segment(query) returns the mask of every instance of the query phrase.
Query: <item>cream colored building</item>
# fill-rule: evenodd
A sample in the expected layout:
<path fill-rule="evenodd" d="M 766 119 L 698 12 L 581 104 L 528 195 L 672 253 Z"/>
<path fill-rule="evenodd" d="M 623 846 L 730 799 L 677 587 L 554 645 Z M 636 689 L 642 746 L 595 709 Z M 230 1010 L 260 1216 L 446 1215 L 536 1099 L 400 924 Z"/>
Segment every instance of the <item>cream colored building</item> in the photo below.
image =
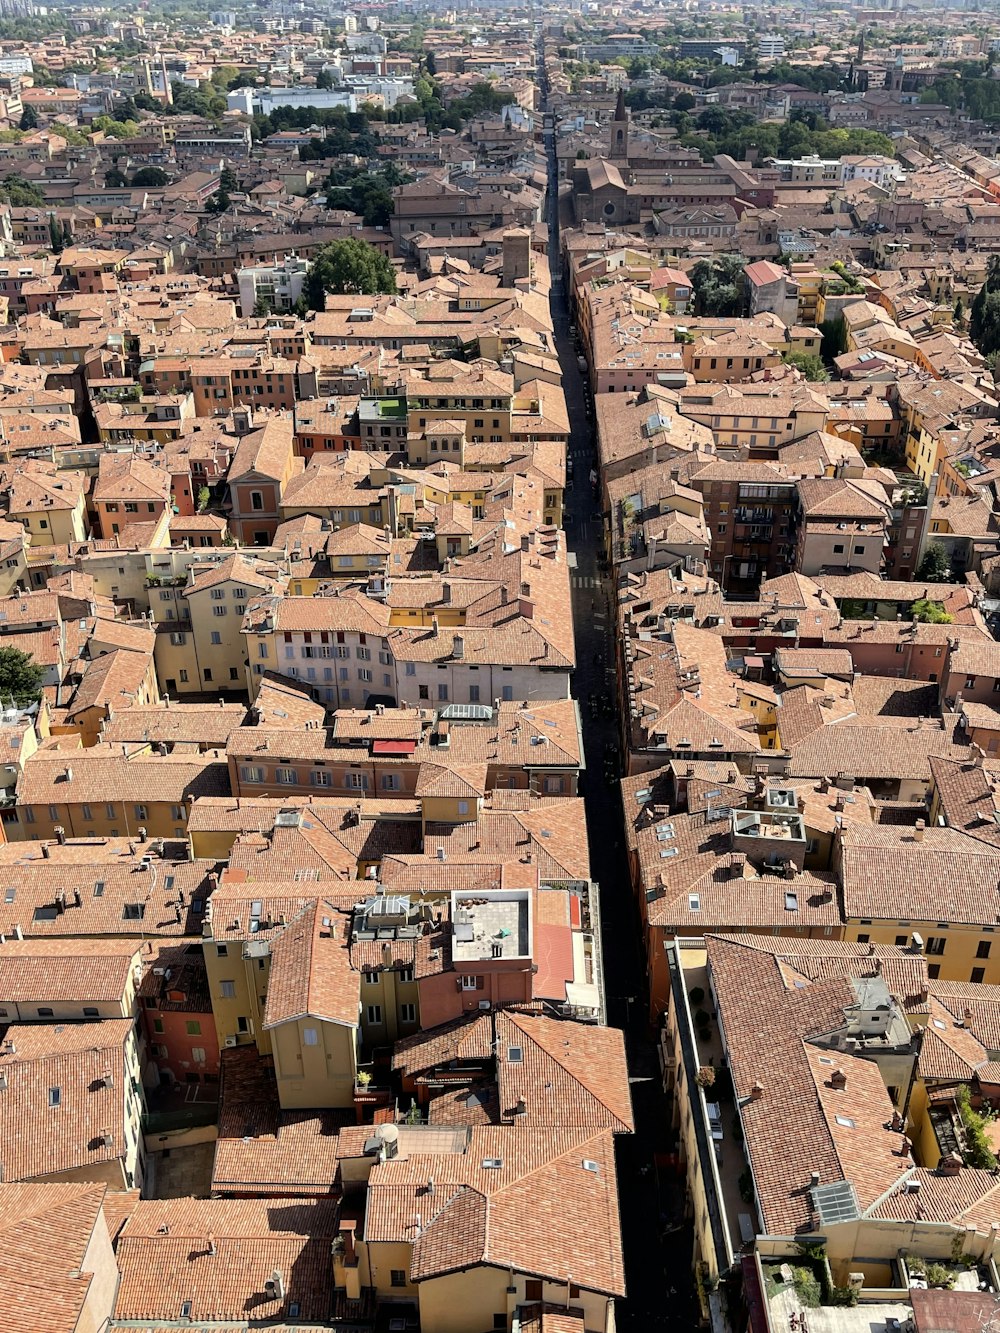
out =
<path fill-rule="evenodd" d="M 284 584 L 275 566 L 272 574 L 262 572 L 262 567 L 237 553 L 204 566 L 189 564 L 185 583 L 179 575 L 149 589 L 150 607 L 157 626 L 155 654 L 158 678 L 163 692 L 173 697 L 191 693 L 246 693 L 246 642 L 241 628 L 248 600 L 279 589 Z"/>

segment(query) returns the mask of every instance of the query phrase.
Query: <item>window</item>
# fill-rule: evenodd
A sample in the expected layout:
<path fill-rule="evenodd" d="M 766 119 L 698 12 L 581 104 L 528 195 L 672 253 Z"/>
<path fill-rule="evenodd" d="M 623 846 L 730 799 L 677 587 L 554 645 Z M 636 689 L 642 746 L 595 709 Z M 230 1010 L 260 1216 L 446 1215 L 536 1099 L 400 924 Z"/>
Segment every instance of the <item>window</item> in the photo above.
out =
<path fill-rule="evenodd" d="M 59 1107 L 61 1103 L 61 1088 L 57 1086 L 48 1088 L 48 1103 L 49 1107 Z"/>
<path fill-rule="evenodd" d="M 493 1313 L 493 1330 L 507 1330 L 507 1317 L 506 1313 Z"/>
<path fill-rule="evenodd" d="M 264 509 L 263 496 L 261 492 L 257 491 L 252 491 L 250 496 L 251 502 L 251 509 L 255 511 L 261 511 Z"/>
<path fill-rule="evenodd" d="M 54 1017 L 54 1012 L 51 1007 L 39 1007 L 37 1011 L 39 1017 Z"/>
<path fill-rule="evenodd" d="M 160 1017 L 152 1020 L 152 1028 L 154 1033 L 161 1034 L 164 1032 L 164 1021 Z"/>
<path fill-rule="evenodd" d="M 249 1033 L 250 1029 L 249 1020 L 246 1016 L 239 1016 L 237 1019 L 237 1029 L 238 1033 Z"/>
<path fill-rule="evenodd" d="M 905 935 L 897 935 L 894 940 L 895 945 L 898 947 L 903 947 L 907 945 L 909 936 Z"/>
<path fill-rule="evenodd" d="M 940 965 L 935 963 L 936 964 L 928 964 L 928 979 L 935 980 L 939 978 L 940 970 Z"/>
<path fill-rule="evenodd" d="M 228 945 L 224 944 L 217 944 L 217 956 L 220 957 L 228 957 Z"/>
<path fill-rule="evenodd" d="M 382 1010 L 380 1005 L 374 1004 L 367 1006 L 367 1019 L 370 1025 L 379 1025 L 382 1023 Z"/>
<path fill-rule="evenodd" d="M 363 974 L 363 979 L 366 985 L 377 985 L 379 981 L 379 973 L 376 971 L 366 970 Z"/>
<path fill-rule="evenodd" d="M 976 967 L 972 969 L 970 980 L 973 984 L 980 984 L 984 981 L 985 969 L 981 967 Z"/>
<path fill-rule="evenodd" d="M 396 1287 L 406 1287 L 406 1274 L 404 1270 L 392 1269 L 390 1274 L 391 1286 Z"/>
<path fill-rule="evenodd" d="M 144 820 L 148 818 L 148 811 L 146 806 L 141 804 L 136 804 L 134 808 L 135 812 L 135 818 L 137 819 Z"/>
<path fill-rule="evenodd" d="M 222 980 L 220 983 L 220 996 L 223 998 L 235 998 L 236 992 L 235 981 L 231 980 Z"/>
<path fill-rule="evenodd" d="M 318 1046 L 318 1030 L 313 1027 L 307 1027 L 303 1029 L 303 1043 L 307 1046 Z"/>
<path fill-rule="evenodd" d="M 857 942 L 866 943 L 870 942 L 870 935 L 866 933 L 859 933 L 857 937 Z"/>
<path fill-rule="evenodd" d="M 201 1023 L 197 1020 L 186 1020 L 186 1031 L 187 1035 L 197 1036 L 201 1034 Z"/>
<path fill-rule="evenodd" d="M 404 984 L 409 984 L 414 982 L 414 969 L 411 967 L 403 967 L 399 973 L 399 981 Z"/>
<path fill-rule="evenodd" d="M 205 1048 L 195 1047 L 191 1047 L 191 1053 L 192 1059 L 195 1063 L 202 1064 L 206 1063 L 206 1053 Z"/>
<path fill-rule="evenodd" d="M 211 645 L 221 645 L 221 633 L 217 631 L 211 631 Z"/>
<path fill-rule="evenodd" d="M 474 991 L 482 988 L 482 978 L 471 975 L 463 975 L 461 978 L 461 989 L 464 991 Z"/>
<path fill-rule="evenodd" d="M 123 920 L 143 920 L 145 912 L 145 903 L 128 903 L 124 905 L 123 914 Z"/>
<path fill-rule="evenodd" d="M 927 941 L 926 950 L 926 954 L 930 956 L 941 956 L 945 951 L 946 941 L 944 937 L 929 937 Z"/>
<path fill-rule="evenodd" d="M 225 605 L 218 604 L 213 606 L 213 615 L 217 617 L 222 617 L 227 615 L 228 609 Z"/>
<path fill-rule="evenodd" d="M 978 943 L 976 955 L 978 959 L 987 959 L 990 957 L 991 941 L 983 940 Z"/>

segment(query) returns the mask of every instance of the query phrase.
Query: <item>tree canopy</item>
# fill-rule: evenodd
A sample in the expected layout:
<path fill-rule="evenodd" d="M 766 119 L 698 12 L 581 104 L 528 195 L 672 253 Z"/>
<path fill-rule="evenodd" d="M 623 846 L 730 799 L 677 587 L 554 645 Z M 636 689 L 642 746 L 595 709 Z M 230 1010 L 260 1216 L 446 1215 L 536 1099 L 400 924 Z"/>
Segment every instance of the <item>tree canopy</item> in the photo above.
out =
<path fill-rule="evenodd" d="M 915 579 L 935 583 L 943 583 L 951 581 L 952 573 L 947 553 L 943 545 L 939 542 L 930 542 L 927 547 L 915 574 Z"/>
<path fill-rule="evenodd" d="M 138 170 L 132 178 L 132 185 L 141 188 L 159 188 L 169 184 L 170 176 L 162 169 L 158 167 L 145 167 Z"/>
<path fill-rule="evenodd" d="M 350 237 L 327 244 L 319 252 L 307 271 L 302 299 L 306 309 L 324 310 L 326 293 L 367 295 L 382 294 L 394 294 L 396 290 L 395 273 L 389 260 L 373 246 L 357 237 Z"/>
<path fill-rule="evenodd" d="M 39 190 L 16 173 L 12 173 L 4 177 L 0 192 L 0 198 L 4 199 L 14 207 L 25 207 L 40 206 L 44 204 L 44 198 Z"/>
<path fill-rule="evenodd" d="M 41 688 L 44 675 L 44 667 L 33 660 L 31 656 L 13 647 L 0 647 L 0 699 L 6 702 L 9 698 L 22 707 L 38 701 L 41 696 Z"/>
<path fill-rule="evenodd" d="M 974 344 L 985 357 L 1000 350 L 1000 256 L 995 255 L 990 258 L 985 281 L 973 301 L 969 321 L 969 334 Z"/>
<path fill-rule="evenodd" d="M 703 316 L 714 317 L 729 317 L 742 313 L 744 297 L 742 270 L 745 262 L 740 255 L 723 255 L 710 260 L 704 259 L 695 264 L 689 273 L 698 313 Z"/>
<path fill-rule="evenodd" d="M 814 382 L 827 382 L 831 377 L 821 357 L 816 354 L 798 350 L 793 350 L 783 354 L 783 359 L 785 363 L 794 367 L 801 371 L 807 381 Z"/>

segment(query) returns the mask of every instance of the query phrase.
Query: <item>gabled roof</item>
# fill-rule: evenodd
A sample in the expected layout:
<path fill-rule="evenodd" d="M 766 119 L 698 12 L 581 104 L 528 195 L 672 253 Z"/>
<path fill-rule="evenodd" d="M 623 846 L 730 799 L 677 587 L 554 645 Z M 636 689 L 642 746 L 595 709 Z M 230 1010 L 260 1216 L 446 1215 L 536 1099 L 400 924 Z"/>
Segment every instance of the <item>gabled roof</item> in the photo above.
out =
<path fill-rule="evenodd" d="M 103 1202 L 108 1194 L 105 1184 L 78 1184 L 0 1184 L 0 1281 L 3 1285 L 5 1316 L 12 1328 L 42 1330 L 46 1333 L 76 1333 L 95 1273 L 84 1271 L 84 1260 L 100 1218 Z"/>
<path fill-rule="evenodd" d="M 364 1238 L 370 1242 L 412 1243 L 411 1278 L 418 1281 L 483 1264 L 614 1295 L 625 1293 L 612 1133 L 565 1128 L 534 1130 L 527 1127 L 478 1125 L 469 1129 L 464 1151 L 412 1153 L 373 1166 L 369 1182 Z M 434 1194 L 427 1194 L 427 1180 L 434 1180 Z"/>
<path fill-rule="evenodd" d="M 348 926 L 347 918 L 321 900 L 317 900 L 276 936 L 271 945 L 271 965 L 264 1028 L 272 1028 L 286 1022 L 308 1017 L 355 1027 L 359 1024 L 360 1000 L 360 974 L 352 969 L 346 937 Z"/>
<path fill-rule="evenodd" d="M 631 1132 L 634 1127 L 623 1034 L 617 1029 L 573 1023 L 514 1011 L 503 1011 L 496 1014 L 496 1055 L 501 1114 L 507 1116 L 523 1096 L 527 1107 L 517 1121 L 528 1126 L 552 1125 L 557 1126 L 578 1125 L 620 1133 Z M 520 1058 L 511 1057 L 518 1050 Z"/>

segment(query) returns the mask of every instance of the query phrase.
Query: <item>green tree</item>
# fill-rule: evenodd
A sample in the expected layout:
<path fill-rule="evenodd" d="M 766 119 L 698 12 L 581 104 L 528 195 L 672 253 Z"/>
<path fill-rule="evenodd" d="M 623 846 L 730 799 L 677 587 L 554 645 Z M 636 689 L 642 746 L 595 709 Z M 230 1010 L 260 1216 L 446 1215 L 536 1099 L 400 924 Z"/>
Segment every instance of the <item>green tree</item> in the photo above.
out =
<path fill-rule="evenodd" d="M 696 105 L 696 99 L 692 94 L 681 92 L 674 98 L 673 105 L 674 109 L 679 112 L 690 112 Z"/>
<path fill-rule="evenodd" d="M 252 312 L 253 317 L 258 318 L 264 318 L 270 315 L 273 311 L 273 304 L 270 298 L 262 296 L 256 299 Z"/>
<path fill-rule="evenodd" d="M 169 183 L 170 177 L 164 170 L 158 167 L 145 167 L 138 170 L 134 175 L 131 182 L 134 187 L 141 188 L 161 188 Z"/>
<path fill-rule="evenodd" d="M 127 184 L 127 179 L 123 172 L 116 166 L 113 166 L 105 172 L 105 184 L 108 189 L 119 188 Z"/>
<path fill-rule="evenodd" d="M 956 326 L 962 326 L 965 319 L 965 309 L 963 300 L 960 295 L 956 300 L 953 309 L 953 321 Z"/>
<path fill-rule="evenodd" d="M 1000 256 L 995 255 L 990 258 L 985 281 L 972 303 L 969 326 L 970 337 L 980 352 L 985 356 L 1000 350 Z"/>
<path fill-rule="evenodd" d="M 225 212 L 231 207 L 232 201 L 228 193 L 222 187 L 208 198 L 205 205 L 206 209 L 210 214 L 219 215 Z"/>
<path fill-rule="evenodd" d="M 740 255 L 723 255 L 711 260 L 704 259 L 695 264 L 689 274 L 695 296 L 698 313 L 707 317 L 728 317 L 741 314 L 743 305 L 743 285 L 742 270 L 745 263 Z"/>
<path fill-rule="evenodd" d="M 224 166 L 220 172 L 219 185 L 220 190 L 231 192 L 239 189 L 239 181 L 234 171 L 228 166 Z"/>
<path fill-rule="evenodd" d="M 317 74 L 315 86 L 319 90 L 323 90 L 332 89 L 334 85 L 333 75 L 329 70 L 323 69 Z"/>
<path fill-rule="evenodd" d="M 30 655 L 12 647 L 0 647 L 0 699 L 6 700 L 11 699 L 20 706 L 24 707 L 39 700 L 41 696 L 41 686 L 45 671 L 43 666 L 35 662 Z"/>
<path fill-rule="evenodd" d="M 798 350 L 793 350 L 783 354 L 783 361 L 801 371 L 807 381 L 814 382 L 827 382 L 830 378 L 829 373 L 822 359 L 819 355 Z"/>
<path fill-rule="evenodd" d="M 0 197 L 4 197 L 13 207 L 32 207 L 44 205 L 45 201 L 40 191 L 17 174 L 13 173 L 4 178 L 2 188 L 0 188 Z"/>
<path fill-rule="evenodd" d="M 945 624 L 952 623 L 953 617 L 945 611 L 942 602 L 922 598 L 913 603 L 911 610 L 912 616 L 914 621 L 925 623 Z"/>
<path fill-rule="evenodd" d="M 199 487 L 197 495 L 197 508 L 199 513 L 203 513 L 207 509 L 211 496 L 210 489 L 206 484 Z"/>
<path fill-rule="evenodd" d="M 49 224 L 50 246 L 53 254 L 59 254 L 64 248 L 65 244 L 63 230 L 61 225 L 52 212 L 49 216 Z"/>
<path fill-rule="evenodd" d="M 390 262 L 382 253 L 360 238 L 351 237 L 323 246 L 308 270 L 302 299 L 306 309 L 324 310 L 326 293 L 370 295 L 386 293 L 393 294 L 396 290 L 395 274 Z"/>
<path fill-rule="evenodd" d="M 935 583 L 945 583 L 951 581 L 952 573 L 947 553 L 943 545 L 938 542 L 930 542 L 927 547 L 915 575 L 915 579 Z"/>
<path fill-rule="evenodd" d="M 38 127 L 38 117 L 34 108 L 29 104 L 24 107 L 19 123 L 19 129 L 26 131 L 32 131 Z"/>

